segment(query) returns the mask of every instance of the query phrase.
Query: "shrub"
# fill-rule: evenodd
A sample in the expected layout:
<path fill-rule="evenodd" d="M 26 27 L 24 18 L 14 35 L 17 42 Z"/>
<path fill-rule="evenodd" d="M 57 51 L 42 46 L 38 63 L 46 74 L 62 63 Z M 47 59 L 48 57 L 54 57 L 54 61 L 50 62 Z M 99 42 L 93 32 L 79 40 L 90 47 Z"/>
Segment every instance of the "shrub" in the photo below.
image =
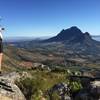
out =
<path fill-rule="evenodd" d="M 20 82 L 16 81 L 17 86 L 19 87 L 25 96 L 27 100 L 31 100 L 32 95 L 37 92 L 38 83 L 33 80 L 34 79 L 28 78 L 24 78 L 26 79 L 21 79 Z"/>

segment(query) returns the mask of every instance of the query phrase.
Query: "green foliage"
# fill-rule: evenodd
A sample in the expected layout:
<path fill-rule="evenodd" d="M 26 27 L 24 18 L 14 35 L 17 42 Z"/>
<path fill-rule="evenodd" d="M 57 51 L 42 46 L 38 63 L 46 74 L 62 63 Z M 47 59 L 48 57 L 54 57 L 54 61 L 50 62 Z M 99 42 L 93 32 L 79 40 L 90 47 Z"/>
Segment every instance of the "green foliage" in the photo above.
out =
<path fill-rule="evenodd" d="M 66 80 L 66 74 L 62 73 L 47 72 L 43 71 L 29 71 L 30 74 L 31 72 L 32 77 L 30 78 L 20 79 L 20 81 L 16 81 L 17 86 L 19 87 L 27 99 L 28 100 L 42 100 L 38 98 L 44 97 L 45 92 L 56 84 L 61 82 L 65 82 Z M 56 98 L 54 97 L 58 95 L 56 95 L 55 95 L 52 97 Z M 55 100 L 57 99 L 53 99 Z M 48 99 L 48 96 L 47 97 Z"/>
<path fill-rule="evenodd" d="M 56 91 L 54 92 L 53 92 L 52 96 L 52 100 L 61 100 L 61 98 Z"/>
<path fill-rule="evenodd" d="M 75 92 L 83 88 L 82 87 L 82 86 L 80 82 L 76 82 L 76 80 L 74 83 L 73 81 L 70 85 L 72 92 Z"/>
<path fill-rule="evenodd" d="M 27 100 L 31 100 L 32 95 L 35 93 L 37 93 L 37 89 L 39 85 L 39 83 L 38 82 L 33 80 L 34 79 L 28 78 L 24 78 L 26 79 L 21 79 L 20 82 L 16 82 L 16 83 L 20 89 L 21 89 L 25 96 Z"/>
<path fill-rule="evenodd" d="M 70 84 L 70 89 L 71 87 L 72 92 L 75 92 L 81 89 L 82 87 L 81 83 L 78 81 L 77 83 L 76 81 L 74 82 L 69 83 L 71 82 L 67 79 L 66 78 L 68 74 L 69 73 L 62 72 L 62 71 L 58 73 L 59 72 L 49 72 L 36 70 L 34 71 L 28 71 L 32 76 L 31 78 L 27 78 L 27 77 L 24 79 L 19 79 L 21 80 L 16 82 L 16 83 L 20 89 L 21 89 L 27 100 L 41 100 L 41 98 L 45 96 L 46 100 L 50 100 L 47 98 L 49 98 L 46 93 L 46 91 L 53 87 L 54 85 L 59 83 L 63 82 L 67 84 Z M 53 92 L 52 96 L 52 100 L 60 100 L 59 92 L 58 94 L 56 90 L 55 92 Z"/>

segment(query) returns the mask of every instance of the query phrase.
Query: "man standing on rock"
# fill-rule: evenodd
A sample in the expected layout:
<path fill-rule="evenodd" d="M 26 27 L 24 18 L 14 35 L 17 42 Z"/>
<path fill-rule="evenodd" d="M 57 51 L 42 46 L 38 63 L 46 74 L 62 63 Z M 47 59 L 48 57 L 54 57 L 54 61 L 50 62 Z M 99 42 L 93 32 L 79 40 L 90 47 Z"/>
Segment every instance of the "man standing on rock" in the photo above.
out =
<path fill-rule="evenodd" d="M 2 33 L 4 30 L 4 28 L 0 27 L 0 74 L 1 76 L 2 69 L 1 68 L 2 62 L 3 50 L 3 41 L 2 43 L 3 38 Z"/>

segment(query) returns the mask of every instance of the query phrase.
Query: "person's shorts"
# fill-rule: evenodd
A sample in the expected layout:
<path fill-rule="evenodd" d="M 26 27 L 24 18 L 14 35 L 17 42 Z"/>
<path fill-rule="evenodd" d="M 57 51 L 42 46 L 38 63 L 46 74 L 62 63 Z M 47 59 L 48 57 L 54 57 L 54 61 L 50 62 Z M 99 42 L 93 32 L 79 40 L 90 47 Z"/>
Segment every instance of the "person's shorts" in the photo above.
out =
<path fill-rule="evenodd" d="M 0 40 L 0 53 L 3 53 L 3 43 L 1 39 Z"/>

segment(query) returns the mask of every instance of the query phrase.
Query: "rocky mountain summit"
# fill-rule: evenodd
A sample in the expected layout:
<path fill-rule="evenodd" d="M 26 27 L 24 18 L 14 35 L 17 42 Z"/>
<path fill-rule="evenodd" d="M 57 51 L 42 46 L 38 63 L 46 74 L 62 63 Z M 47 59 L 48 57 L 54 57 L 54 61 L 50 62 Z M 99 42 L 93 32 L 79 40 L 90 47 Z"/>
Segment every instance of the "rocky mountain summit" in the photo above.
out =
<path fill-rule="evenodd" d="M 0 100 L 26 100 L 23 94 L 14 82 L 15 80 L 20 78 L 20 75 L 17 73 L 13 72 L 13 73 L 2 75 L 4 76 L 0 76 Z"/>
<path fill-rule="evenodd" d="M 60 33 L 59 32 L 57 36 L 50 38 L 44 41 L 49 42 L 59 42 L 64 41 L 67 42 L 65 41 L 71 42 L 75 42 L 73 43 L 80 42 L 85 42 L 83 41 L 87 39 L 88 40 L 93 40 L 88 32 L 83 33 L 78 27 L 74 26 L 71 27 L 67 29 L 63 29 Z"/>

